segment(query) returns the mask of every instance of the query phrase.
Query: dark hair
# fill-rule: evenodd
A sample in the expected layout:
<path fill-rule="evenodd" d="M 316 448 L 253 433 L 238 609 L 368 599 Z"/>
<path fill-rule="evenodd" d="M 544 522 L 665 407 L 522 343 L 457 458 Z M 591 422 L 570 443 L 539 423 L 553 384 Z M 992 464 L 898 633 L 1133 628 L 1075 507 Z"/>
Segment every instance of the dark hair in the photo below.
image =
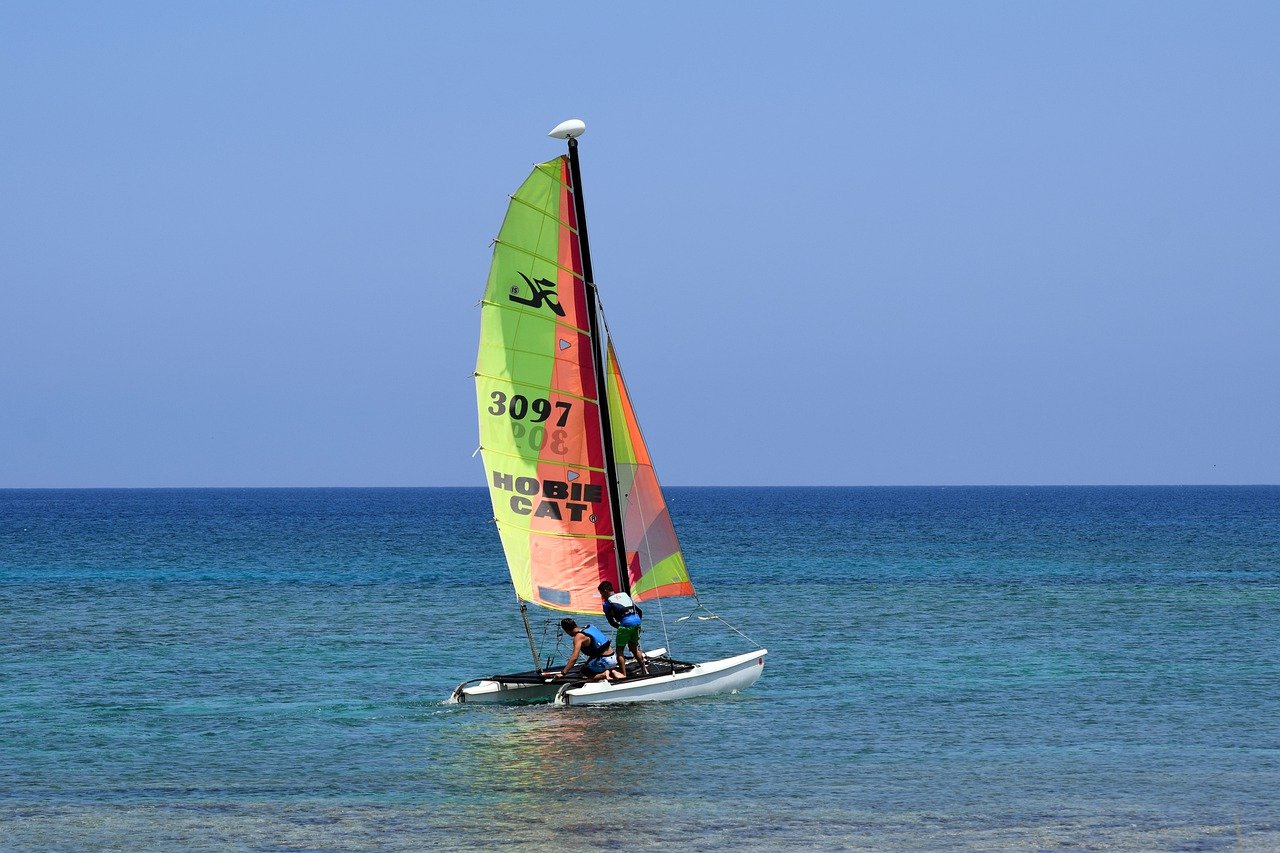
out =
<path fill-rule="evenodd" d="M 570 618 L 565 618 L 560 621 L 560 626 L 565 633 L 571 633 L 578 628 L 576 621 Z"/>
<path fill-rule="evenodd" d="M 603 593 L 606 588 L 613 589 L 613 586 L 611 582 L 606 580 L 600 583 L 597 590 Z"/>

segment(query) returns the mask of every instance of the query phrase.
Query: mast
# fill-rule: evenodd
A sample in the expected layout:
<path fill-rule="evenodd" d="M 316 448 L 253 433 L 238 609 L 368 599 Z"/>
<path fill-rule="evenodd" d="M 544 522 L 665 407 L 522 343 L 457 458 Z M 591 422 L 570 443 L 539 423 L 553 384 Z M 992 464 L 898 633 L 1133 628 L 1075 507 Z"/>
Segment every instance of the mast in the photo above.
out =
<path fill-rule="evenodd" d="M 525 602 L 517 592 L 516 597 L 523 622 L 525 628 L 534 665 L 534 672 L 541 672 L 542 668 L 539 653 L 528 617 L 528 610 Z"/>
<path fill-rule="evenodd" d="M 580 170 L 577 136 L 585 131 L 585 125 L 580 122 L 563 122 L 553 130 L 550 136 L 567 139 L 579 245 L 582 260 L 595 377 L 610 507 L 620 591 L 629 594 L 631 586 L 627 569 L 622 515 L 618 492 L 618 481 L 608 403 L 606 365 L 603 355 L 598 316 L 598 302 L 591 261 Z"/>

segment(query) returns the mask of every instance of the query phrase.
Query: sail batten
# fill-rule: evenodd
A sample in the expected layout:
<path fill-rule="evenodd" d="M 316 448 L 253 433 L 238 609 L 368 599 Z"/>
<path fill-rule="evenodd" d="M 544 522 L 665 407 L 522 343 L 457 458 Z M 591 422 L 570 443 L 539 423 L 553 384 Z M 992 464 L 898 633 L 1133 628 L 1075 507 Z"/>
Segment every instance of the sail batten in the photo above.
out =
<path fill-rule="evenodd" d="M 573 187 L 568 181 L 564 179 L 563 175 L 567 175 L 567 171 L 562 174 L 558 169 L 558 165 L 556 161 L 547 161 L 549 162 L 534 165 L 535 172 L 539 172 L 549 178 L 556 183 L 569 194 L 573 195 Z"/>
<path fill-rule="evenodd" d="M 483 452 L 499 456 L 505 456 L 512 460 L 521 460 L 526 458 L 516 453 L 510 453 L 490 447 L 485 446 L 482 444 L 479 449 Z M 584 465 L 582 466 L 574 466 L 574 471 L 586 471 L 603 475 L 606 473 L 605 469 L 592 467 Z"/>
<path fill-rule="evenodd" d="M 545 211 L 542 211 L 534 205 L 515 195 L 509 197 L 514 202 L 526 206 L 545 215 Z M 555 219 L 556 223 L 561 227 L 565 228 L 573 234 L 577 235 L 577 229 L 564 220 Z"/>
<path fill-rule="evenodd" d="M 595 539 L 599 540 L 610 539 L 613 537 L 588 534 L 577 534 L 542 531 L 513 524 L 499 521 L 497 526 L 504 528 L 520 531 L 533 535 L 546 536 L 557 536 L 566 538 L 581 539 Z"/>
<path fill-rule="evenodd" d="M 539 315 L 535 312 L 512 308 L 494 303 L 483 299 L 478 303 L 482 308 L 489 307 L 505 312 L 516 314 L 523 314 L 527 316 L 541 319 Z M 589 330 L 579 328 L 571 324 L 560 321 L 556 325 L 574 333 L 590 338 L 590 334 Z"/>
<path fill-rule="evenodd" d="M 573 398 L 588 403 L 596 403 L 595 397 L 585 397 L 573 394 L 562 389 L 556 389 L 549 386 L 541 386 L 530 383 L 518 383 L 525 387 L 534 388 L 547 391 L 554 391 L 561 396 Z M 481 373 L 474 373 L 475 378 L 492 380 L 502 382 L 510 382 L 509 377 L 494 376 Z"/>
<path fill-rule="evenodd" d="M 582 274 L 570 268 L 563 266 L 556 261 L 541 255 L 531 250 L 509 243 L 503 241 L 499 238 L 495 238 L 494 243 L 496 245 L 526 254 L 536 259 L 555 266 L 560 270 L 580 279 L 584 278 Z M 577 231 L 566 227 L 566 230 L 576 235 Z"/>

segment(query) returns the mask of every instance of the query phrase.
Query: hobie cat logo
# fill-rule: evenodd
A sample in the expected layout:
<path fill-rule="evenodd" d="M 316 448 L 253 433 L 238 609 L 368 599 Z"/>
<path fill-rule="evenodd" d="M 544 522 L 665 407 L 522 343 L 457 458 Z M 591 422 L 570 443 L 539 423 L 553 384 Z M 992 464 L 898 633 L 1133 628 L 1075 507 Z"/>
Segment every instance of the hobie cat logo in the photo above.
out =
<path fill-rule="evenodd" d="M 563 308 L 559 305 L 557 295 L 555 291 L 556 283 L 546 279 L 531 279 L 523 273 L 519 273 L 531 290 L 531 297 L 519 296 L 521 289 L 519 285 L 513 285 L 508 300 L 535 308 L 539 308 L 545 303 L 560 317 L 566 316 Z"/>

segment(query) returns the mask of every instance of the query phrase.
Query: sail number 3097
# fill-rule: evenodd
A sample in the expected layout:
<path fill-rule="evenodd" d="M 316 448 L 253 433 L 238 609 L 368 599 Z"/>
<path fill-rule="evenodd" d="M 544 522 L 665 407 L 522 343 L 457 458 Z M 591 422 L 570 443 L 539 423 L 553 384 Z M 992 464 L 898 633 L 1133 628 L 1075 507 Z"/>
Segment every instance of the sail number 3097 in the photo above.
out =
<path fill-rule="evenodd" d="M 552 404 L 550 400 L 543 398 L 530 399 L 522 395 L 507 396 L 503 391 L 492 391 L 491 396 L 492 404 L 487 410 L 491 415 L 500 416 L 507 415 L 515 421 L 529 420 L 534 423 L 543 423 L 551 417 L 554 409 L 559 411 L 554 426 L 566 426 L 572 403 L 559 401 Z M 568 432 L 563 429 L 553 429 L 548 436 L 545 426 L 537 426 L 527 430 L 522 423 L 512 423 L 511 428 L 512 438 L 518 443 L 526 442 L 531 449 L 540 451 L 547 447 L 557 455 L 565 455 L 569 449 L 567 444 Z"/>
<path fill-rule="evenodd" d="M 492 404 L 488 409 L 489 413 L 496 416 L 507 414 L 514 420 L 525 420 L 531 409 L 533 414 L 529 419 L 536 424 L 546 421 L 552 414 L 553 405 L 550 400 L 543 398 L 535 398 L 531 400 L 522 395 L 514 395 L 509 398 L 503 391 L 493 391 L 491 394 Z M 561 427 L 565 426 L 572 406 L 570 402 L 558 401 L 554 403 L 554 408 L 560 410 L 555 425 Z"/>

